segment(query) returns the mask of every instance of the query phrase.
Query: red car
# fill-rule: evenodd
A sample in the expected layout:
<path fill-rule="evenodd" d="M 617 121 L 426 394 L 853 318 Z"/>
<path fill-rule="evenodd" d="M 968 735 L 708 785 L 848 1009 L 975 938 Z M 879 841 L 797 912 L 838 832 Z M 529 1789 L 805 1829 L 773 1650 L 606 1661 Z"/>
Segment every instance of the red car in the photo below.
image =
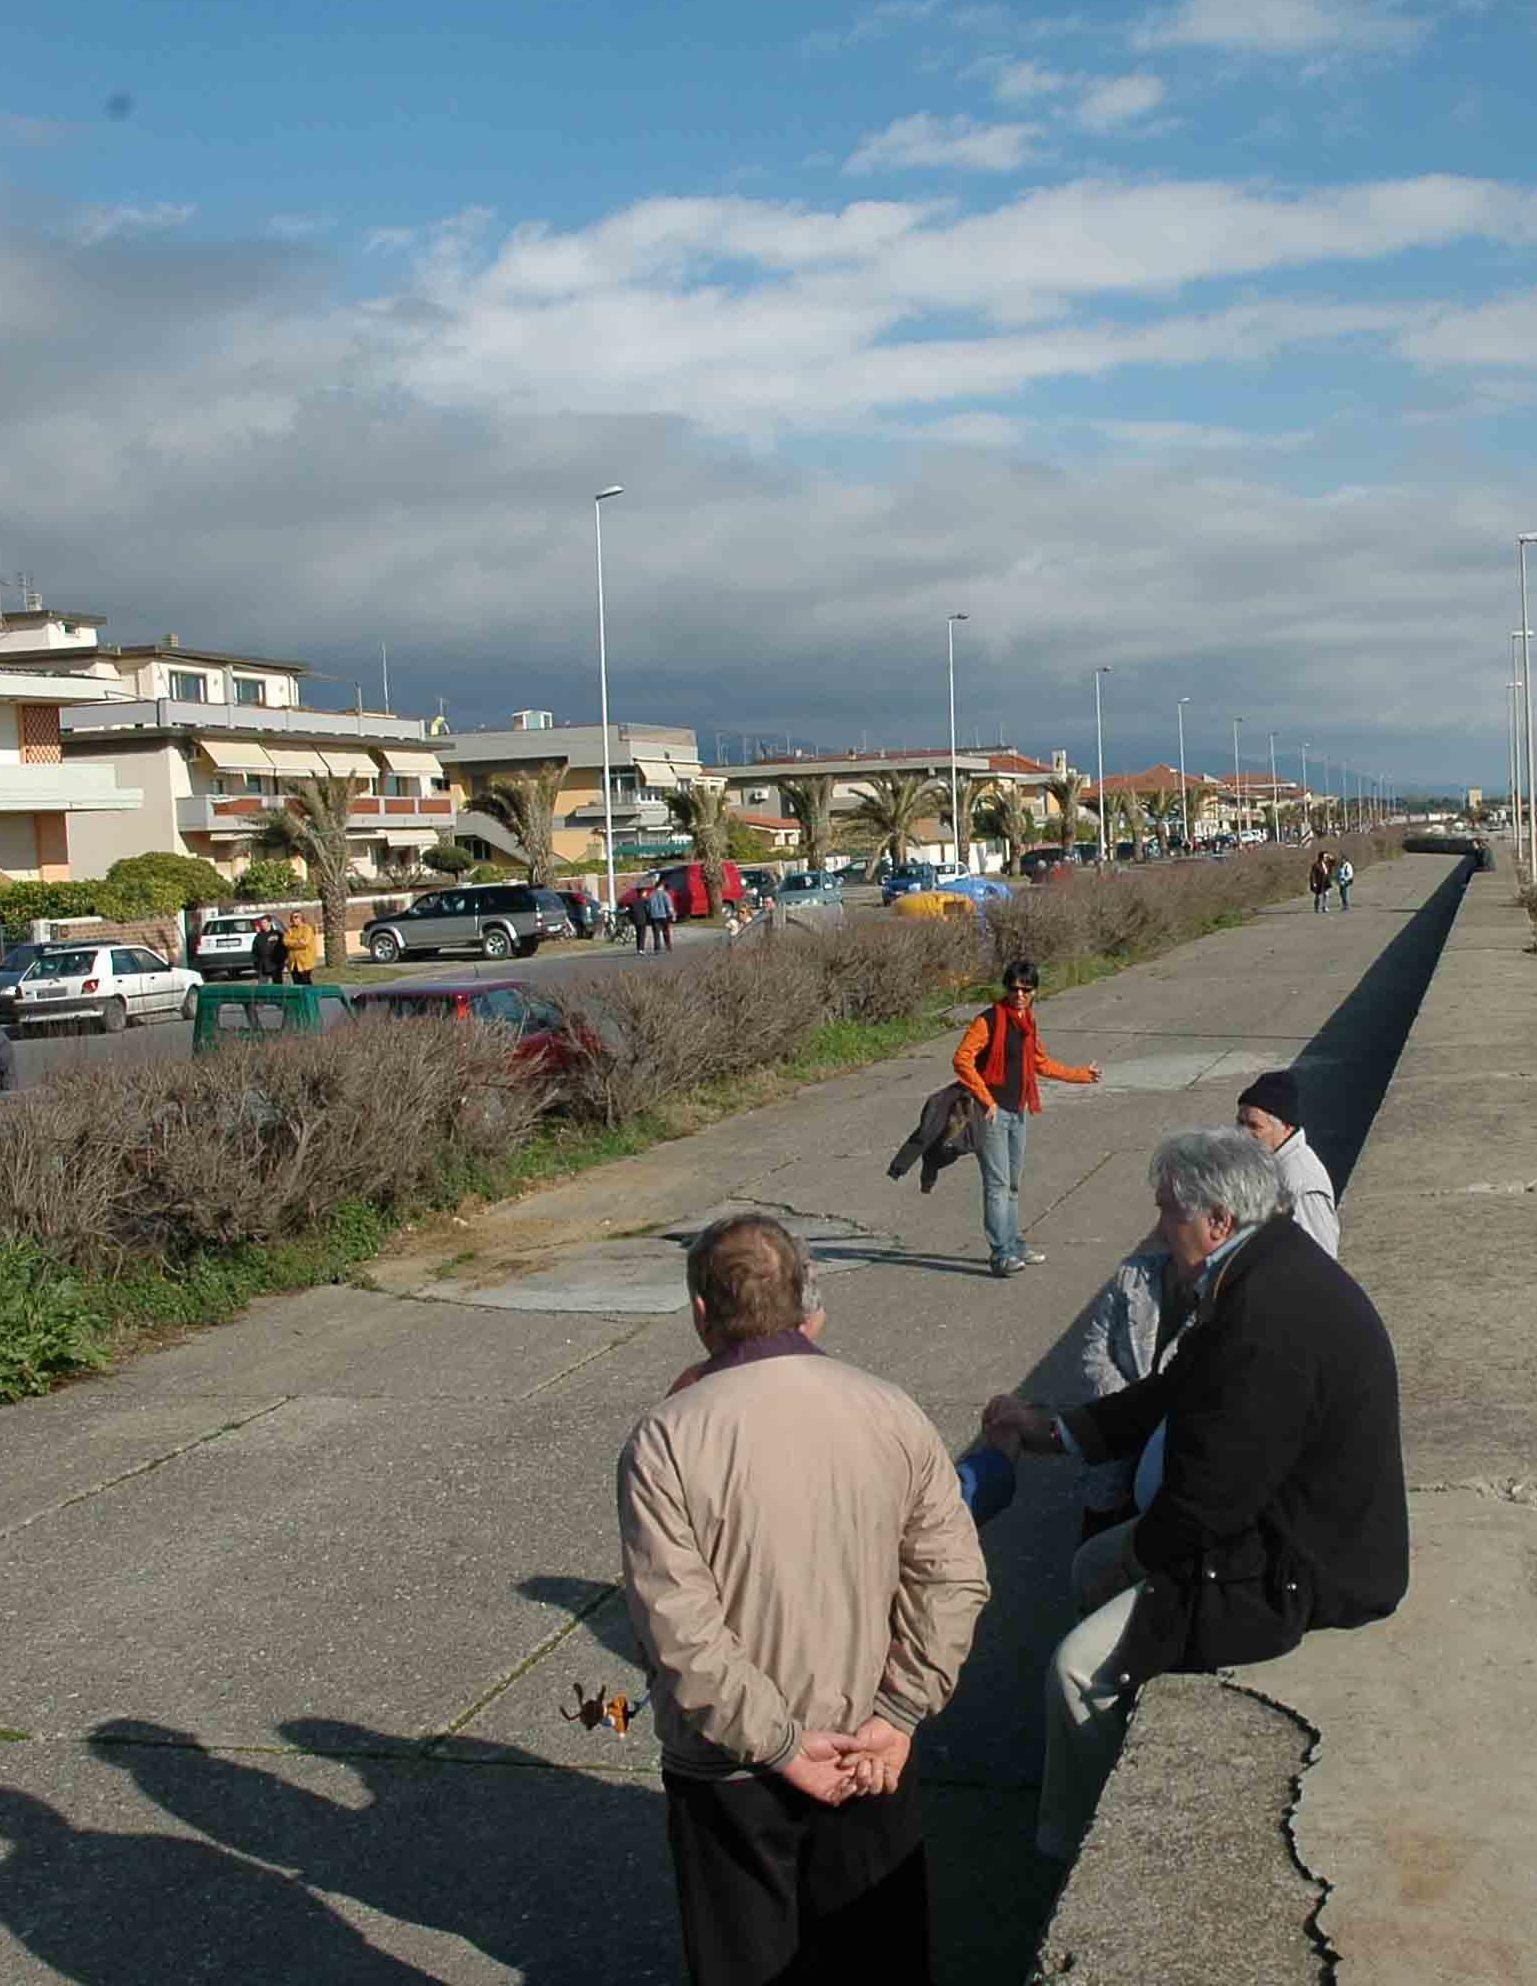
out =
<path fill-rule="evenodd" d="M 671 899 L 676 919 L 708 915 L 708 897 L 702 864 L 696 862 L 672 866 L 660 871 L 660 881 Z M 727 861 L 722 864 L 722 904 L 740 902 L 747 893 L 737 863 Z M 655 886 L 656 879 L 653 875 L 628 888 L 617 899 L 617 909 L 625 913 L 638 896 L 648 894 Z"/>
<path fill-rule="evenodd" d="M 581 1035 L 571 1027 L 557 1007 L 520 982 L 471 979 L 397 983 L 357 990 L 352 996 L 353 1004 L 364 1016 L 380 1012 L 396 1018 L 430 1015 L 499 1024 L 519 1031 L 513 1052 L 515 1060 L 532 1060 L 556 1070 L 570 1065 L 583 1046 Z"/>

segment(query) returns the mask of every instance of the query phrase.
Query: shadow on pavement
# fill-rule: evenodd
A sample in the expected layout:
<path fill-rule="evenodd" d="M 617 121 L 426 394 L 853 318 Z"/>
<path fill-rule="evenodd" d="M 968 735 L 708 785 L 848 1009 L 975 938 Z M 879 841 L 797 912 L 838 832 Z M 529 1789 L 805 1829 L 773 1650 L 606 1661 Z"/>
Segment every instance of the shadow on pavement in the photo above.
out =
<path fill-rule="evenodd" d="M 527 1982 L 672 1980 L 681 1973 L 661 1799 L 652 1785 L 555 1769 L 509 1746 L 464 1747 L 453 1761 L 429 1758 L 384 1734 L 348 1723 L 305 1719 L 282 1726 L 282 1739 L 301 1753 L 272 1768 L 206 1749 L 187 1733 L 131 1719 L 102 1724 L 91 1747 L 173 1820 L 208 1839 L 85 1830 L 31 1795 L 0 1789 L 0 1837 L 12 1845 L 0 1866 L 0 1919 L 41 1961 L 86 1986 L 158 1986 L 204 1978 L 228 1982 L 320 1981 L 379 1986 L 440 1978 L 381 1951 L 312 1891 L 346 1897 L 400 1921 L 458 1937 Z"/>

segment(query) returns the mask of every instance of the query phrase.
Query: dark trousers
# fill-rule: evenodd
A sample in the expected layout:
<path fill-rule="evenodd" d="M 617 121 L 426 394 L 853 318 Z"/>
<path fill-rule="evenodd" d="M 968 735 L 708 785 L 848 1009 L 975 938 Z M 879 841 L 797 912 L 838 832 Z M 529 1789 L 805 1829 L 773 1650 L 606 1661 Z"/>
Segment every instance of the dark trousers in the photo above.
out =
<path fill-rule="evenodd" d="M 649 919 L 635 922 L 636 948 L 638 953 L 644 952 L 646 945 L 646 937 L 649 926 Z"/>
<path fill-rule="evenodd" d="M 312 984 L 313 978 L 312 971 L 293 968 L 291 972 L 291 979 L 294 984 L 307 986 Z"/>
<path fill-rule="evenodd" d="M 671 919 L 654 919 L 651 928 L 652 932 L 653 950 L 660 951 L 664 948 L 670 952 L 672 948 Z"/>
<path fill-rule="evenodd" d="M 896 1795 L 857 1798 L 831 1809 L 798 1792 L 776 1775 L 707 1782 L 664 1773 L 669 1833 L 679 1893 L 686 1956 L 692 1986 L 846 1986 L 865 1978 L 887 1986 L 932 1986 L 933 1973 L 927 1876 L 916 1770 L 909 1768 Z"/>

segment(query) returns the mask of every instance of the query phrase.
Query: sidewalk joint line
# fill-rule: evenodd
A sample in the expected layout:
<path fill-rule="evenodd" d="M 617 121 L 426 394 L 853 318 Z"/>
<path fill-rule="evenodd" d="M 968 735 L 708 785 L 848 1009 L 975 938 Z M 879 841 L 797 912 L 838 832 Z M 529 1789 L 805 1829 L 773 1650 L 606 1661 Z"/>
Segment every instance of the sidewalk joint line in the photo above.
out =
<path fill-rule="evenodd" d="M 0 1531 L 0 1539 L 8 1539 L 50 1516 L 56 1515 L 126 1483 L 153 1472 L 182 1456 L 240 1430 L 293 1402 L 299 1395 L 285 1394 L 248 1414 L 201 1433 L 169 1451 L 73 1494 Z"/>
<path fill-rule="evenodd" d="M 609 1583 L 570 1616 L 569 1620 L 537 1646 L 505 1675 L 494 1682 L 443 1728 L 425 1741 L 424 1755 L 433 1755 L 435 1748 L 460 1732 L 512 1686 L 539 1663 L 620 1590 L 618 1583 Z"/>

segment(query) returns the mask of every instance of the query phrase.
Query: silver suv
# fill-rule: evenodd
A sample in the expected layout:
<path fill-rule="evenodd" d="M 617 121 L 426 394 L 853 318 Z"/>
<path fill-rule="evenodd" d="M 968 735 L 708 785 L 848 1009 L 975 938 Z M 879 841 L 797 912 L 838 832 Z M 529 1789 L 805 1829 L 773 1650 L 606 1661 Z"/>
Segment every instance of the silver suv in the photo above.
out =
<path fill-rule="evenodd" d="M 392 964 L 407 954 L 419 955 L 453 949 L 472 949 L 491 959 L 532 957 L 544 940 L 564 936 L 571 930 L 565 908 L 555 891 L 523 885 L 491 884 L 440 889 L 417 898 L 409 907 L 396 914 L 371 920 L 361 934 L 363 945 L 377 964 Z"/>

